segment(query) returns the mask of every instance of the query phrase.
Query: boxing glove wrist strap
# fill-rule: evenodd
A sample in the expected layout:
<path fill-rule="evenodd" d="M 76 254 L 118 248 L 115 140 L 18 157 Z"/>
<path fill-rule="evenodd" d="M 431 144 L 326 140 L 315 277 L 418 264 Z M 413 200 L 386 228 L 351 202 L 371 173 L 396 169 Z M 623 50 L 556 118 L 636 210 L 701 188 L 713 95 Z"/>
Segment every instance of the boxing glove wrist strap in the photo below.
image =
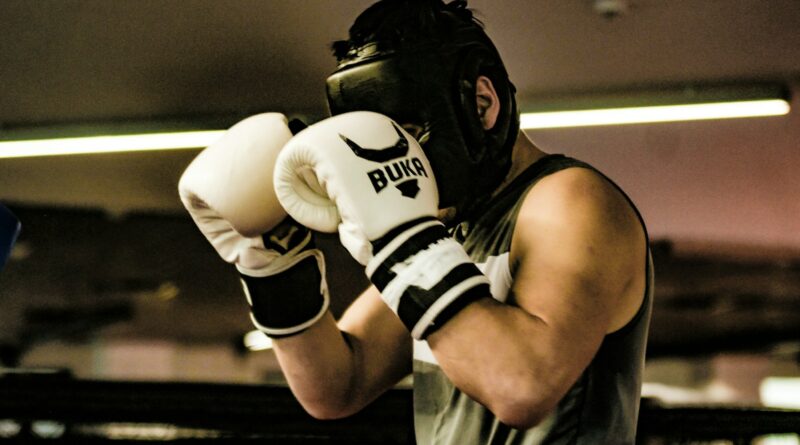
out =
<path fill-rule="evenodd" d="M 442 223 L 432 218 L 422 218 L 394 230 L 372 244 L 377 252 L 367 264 L 367 275 L 380 291 L 385 302 L 394 311 L 416 339 L 423 339 L 440 327 L 468 304 L 476 300 L 490 295 L 489 282 L 472 261 L 458 242 L 450 237 Z"/>
<path fill-rule="evenodd" d="M 252 322 L 261 331 L 271 338 L 287 337 L 301 333 L 322 318 L 329 306 L 329 298 L 324 277 L 324 262 L 321 251 L 316 250 L 308 250 L 297 256 L 297 262 L 282 272 L 270 276 L 256 277 L 240 275 L 250 308 Z"/>
<path fill-rule="evenodd" d="M 264 248 L 261 253 L 273 256 L 268 266 L 256 270 L 246 269 L 237 265 L 245 294 L 250 305 L 251 319 L 256 327 L 270 337 L 275 338 L 291 336 L 302 332 L 322 318 L 329 306 L 329 295 L 325 278 L 325 264 L 322 252 L 315 248 L 312 232 L 288 218 L 272 232 L 261 236 Z"/>

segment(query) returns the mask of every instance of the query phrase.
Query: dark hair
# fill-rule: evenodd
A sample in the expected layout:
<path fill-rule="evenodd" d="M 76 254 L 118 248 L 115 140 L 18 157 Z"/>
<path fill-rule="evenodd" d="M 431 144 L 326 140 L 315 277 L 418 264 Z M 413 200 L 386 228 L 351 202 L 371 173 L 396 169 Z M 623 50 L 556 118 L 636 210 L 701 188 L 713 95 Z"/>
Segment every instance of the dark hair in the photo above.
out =
<path fill-rule="evenodd" d="M 404 45 L 434 42 L 448 38 L 453 26 L 453 18 L 459 19 L 460 25 L 469 24 L 482 31 L 483 23 L 475 17 L 466 0 L 455 0 L 446 4 L 441 0 L 380 0 L 363 11 L 357 18 L 349 30 L 349 39 L 332 42 L 331 47 L 334 55 L 340 62 L 364 46 L 371 43 L 387 46 L 395 49 Z M 447 21 L 442 19 L 445 15 L 449 16 Z"/>

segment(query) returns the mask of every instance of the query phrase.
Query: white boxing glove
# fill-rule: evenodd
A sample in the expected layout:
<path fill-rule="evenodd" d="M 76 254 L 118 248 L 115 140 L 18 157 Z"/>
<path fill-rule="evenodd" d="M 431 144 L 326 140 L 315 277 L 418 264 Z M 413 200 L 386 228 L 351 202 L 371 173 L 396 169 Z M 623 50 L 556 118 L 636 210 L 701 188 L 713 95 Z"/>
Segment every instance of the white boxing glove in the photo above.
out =
<path fill-rule="evenodd" d="M 275 195 L 272 176 L 277 155 L 292 136 L 286 117 L 278 113 L 264 113 L 247 118 L 233 126 L 216 142 L 202 151 L 185 170 L 179 182 L 179 192 L 181 200 L 200 230 L 225 261 L 235 265 L 240 274 L 245 293 L 251 306 L 251 317 L 255 325 L 268 335 L 275 337 L 292 335 L 301 332 L 322 317 L 328 306 L 329 298 L 324 276 L 324 262 L 321 251 L 314 249 L 312 233 L 288 216 Z"/>
<path fill-rule="evenodd" d="M 459 243 L 449 236 L 443 224 L 436 219 L 438 211 L 438 193 L 430 165 L 417 141 L 389 118 L 378 113 L 359 111 L 335 116 L 310 126 L 291 139 L 278 156 L 274 176 L 277 197 L 288 213 L 301 224 L 320 231 L 338 231 L 344 245 L 357 260 L 366 265 L 366 274 L 380 291 L 385 302 L 400 318 L 415 338 L 425 338 L 470 302 L 490 295 L 487 278 L 480 272 Z"/>

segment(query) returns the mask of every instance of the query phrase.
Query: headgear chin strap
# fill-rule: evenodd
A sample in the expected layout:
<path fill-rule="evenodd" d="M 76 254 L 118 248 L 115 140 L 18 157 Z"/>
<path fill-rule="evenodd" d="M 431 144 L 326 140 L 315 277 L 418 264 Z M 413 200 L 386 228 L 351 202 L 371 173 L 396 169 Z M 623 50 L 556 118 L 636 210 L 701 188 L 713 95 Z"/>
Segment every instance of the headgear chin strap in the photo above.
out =
<path fill-rule="evenodd" d="M 1 271 L 10 255 L 13 246 L 20 231 L 21 225 L 19 221 L 11 211 L 1 204 L 0 205 L 0 269 Z"/>
<path fill-rule="evenodd" d="M 519 128 L 519 118 L 512 85 L 496 49 L 480 27 L 444 11 L 440 15 L 445 30 L 440 37 L 396 44 L 378 41 L 356 48 L 340 59 L 338 68 L 327 80 L 328 103 L 332 114 L 363 110 L 379 112 L 402 124 L 413 124 L 424 128 L 420 142 L 434 169 L 440 196 L 439 208 L 455 206 L 461 219 L 485 201 L 504 179 L 510 167 L 512 150 Z M 476 95 L 476 81 L 482 75 L 490 79 L 498 95 L 500 110 L 493 128 L 484 131 L 477 108 Z"/>

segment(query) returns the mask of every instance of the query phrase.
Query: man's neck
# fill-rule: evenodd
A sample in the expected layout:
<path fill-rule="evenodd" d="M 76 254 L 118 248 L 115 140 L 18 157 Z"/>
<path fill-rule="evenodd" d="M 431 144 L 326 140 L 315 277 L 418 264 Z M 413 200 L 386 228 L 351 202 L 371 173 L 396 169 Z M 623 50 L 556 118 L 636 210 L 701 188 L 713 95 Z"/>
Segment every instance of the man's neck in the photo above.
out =
<path fill-rule="evenodd" d="M 531 165 L 548 154 L 538 148 L 527 136 L 522 130 L 520 130 L 512 150 L 512 159 L 511 166 L 508 173 L 503 181 L 494 192 L 491 196 L 495 196 Z"/>

